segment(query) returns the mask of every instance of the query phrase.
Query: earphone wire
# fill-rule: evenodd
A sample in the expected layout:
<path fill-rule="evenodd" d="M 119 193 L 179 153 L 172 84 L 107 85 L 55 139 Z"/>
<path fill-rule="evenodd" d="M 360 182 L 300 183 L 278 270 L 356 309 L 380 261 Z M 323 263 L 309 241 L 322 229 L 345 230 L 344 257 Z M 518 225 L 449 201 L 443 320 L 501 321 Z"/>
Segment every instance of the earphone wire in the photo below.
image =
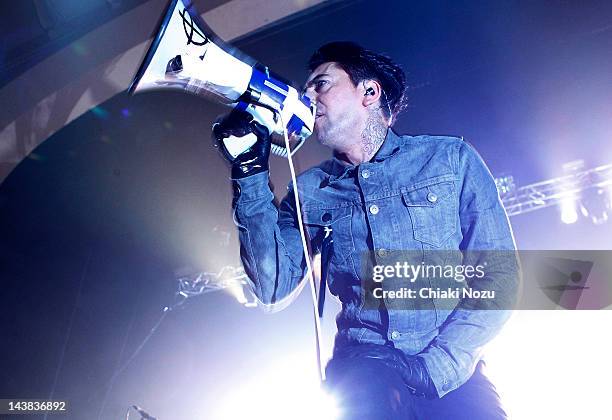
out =
<path fill-rule="evenodd" d="M 316 359 L 319 372 L 319 378 L 322 384 L 325 380 L 325 372 L 321 358 L 321 349 L 323 345 L 323 340 L 320 321 L 318 314 L 318 298 L 313 273 L 312 265 L 308 249 L 302 215 L 297 182 L 293 161 L 293 153 L 290 148 L 286 127 L 281 115 L 281 125 L 283 128 L 283 133 L 285 142 L 285 146 L 288 152 L 287 156 L 292 182 L 294 187 L 293 192 L 295 202 L 298 225 L 303 248 L 304 255 L 307 267 L 307 277 L 311 292 L 311 297 L 313 305 L 313 313 L 315 330 L 316 350 Z M 327 292 L 325 290 L 319 290 L 319 294 Z"/>
<path fill-rule="evenodd" d="M 384 89 L 381 88 L 381 92 L 382 92 L 385 98 L 385 100 L 389 113 L 389 126 L 391 126 L 393 121 L 393 116 L 388 98 L 386 93 Z"/>

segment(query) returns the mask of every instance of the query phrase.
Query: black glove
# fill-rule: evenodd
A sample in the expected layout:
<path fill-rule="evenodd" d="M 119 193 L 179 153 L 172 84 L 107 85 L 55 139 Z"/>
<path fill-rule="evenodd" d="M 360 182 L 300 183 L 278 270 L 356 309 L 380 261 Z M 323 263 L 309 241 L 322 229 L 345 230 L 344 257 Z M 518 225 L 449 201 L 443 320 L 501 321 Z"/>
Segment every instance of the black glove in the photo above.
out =
<path fill-rule="evenodd" d="M 365 343 L 352 346 L 348 346 L 337 352 L 337 357 L 346 358 L 360 357 L 377 359 L 384 363 L 400 374 L 405 383 L 413 394 L 430 398 L 434 398 L 438 395 L 436 389 L 426 368 L 425 363 L 419 356 L 407 356 L 401 351 L 390 346 Z"/>
<path fill-rule="evenodd" d="M 271 147 L 271 136 L 267 128 L 263 125 L 254 120 L 252 115 L 245 111 L 234 110 L 213 124 L 213 134 L 216 144 L 221 150 L 225 159 L 229 161 L 232 167 L 231 174 L 232 179 L 239 179 L 262 172 L 267 171 L 269 167 L 268 163 Z M 257 137 L 257 142 L 251 148 L 234 158 L 227 150 L 224 145 L 222 139 L 232 136 L 241 137 L 253 132 Z"/>
<path fill-rule="evenodd" d="M 426 368 L 425 363 L 422 359 L 416 356 L 404 356 L 404 362 L 400 370 L 401 375 L 404 381 L 413 391 L 413 393 L 430 398 L 437 397 L 437 391 Z"/>

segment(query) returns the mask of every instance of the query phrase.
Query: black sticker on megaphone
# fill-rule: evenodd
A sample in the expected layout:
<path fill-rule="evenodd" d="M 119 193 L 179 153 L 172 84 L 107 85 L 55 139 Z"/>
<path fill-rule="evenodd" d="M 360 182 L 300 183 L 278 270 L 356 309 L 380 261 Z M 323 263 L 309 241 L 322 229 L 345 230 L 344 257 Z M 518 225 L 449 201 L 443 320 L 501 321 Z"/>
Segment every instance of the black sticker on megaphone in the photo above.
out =
<path fill-rule="evenodd" d="M 193 19 L 187 10 L 188 9 L 184 9 L 179 14 L 183 20 L 183 26 L 187 40 L 187 45 L 192 44 L 198 46 L 202 46 L 210 42 L 209 38 L 203 33 L 199 29 L 194 23 Z M 194 35 L 200 36 L 201 40 L 194 40 Z"/>

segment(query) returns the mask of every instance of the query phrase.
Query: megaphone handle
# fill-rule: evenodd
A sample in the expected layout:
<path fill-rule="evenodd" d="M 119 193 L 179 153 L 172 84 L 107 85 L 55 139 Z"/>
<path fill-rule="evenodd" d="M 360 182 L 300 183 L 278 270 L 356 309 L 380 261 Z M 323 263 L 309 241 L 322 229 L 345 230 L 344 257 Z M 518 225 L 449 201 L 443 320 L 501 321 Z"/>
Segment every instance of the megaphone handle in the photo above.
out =
<path fill-rule="evenodd" d="M 241 137 L 232 136 L 222 139 L 225 148 L 230 155 L 235 158 L 246 151 L 254 145 L 257 141 L 257 136 L 253 133 L 249 133 Z"/>
<path fill-rule="evenodd" d="M 270 133 L 282 133 L 282 127 L 279 127 L 278 120 L 279 115 L 276 110 L 268 105 L 260 103 L 254 104 L 248 104 L 241 102 L 234 108 L 246 111 L 252 115 L 254 120 L 266 127 Z"/>

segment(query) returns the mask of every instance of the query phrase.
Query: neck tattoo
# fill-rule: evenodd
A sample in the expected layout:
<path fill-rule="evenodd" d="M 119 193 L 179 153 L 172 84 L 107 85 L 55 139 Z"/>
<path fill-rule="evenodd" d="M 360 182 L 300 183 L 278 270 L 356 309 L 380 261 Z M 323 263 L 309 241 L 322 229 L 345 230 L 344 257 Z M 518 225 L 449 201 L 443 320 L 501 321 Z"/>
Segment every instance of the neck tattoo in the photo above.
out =
<path fill-rule="evenodd" d="M 387 128 L 379 114 L 375 112 L 371 112 L 366 122 L 366 125 L 361 134 L 362 140 L 362 150 L 370 157 L 374 155 L 385 139 Z"/>

